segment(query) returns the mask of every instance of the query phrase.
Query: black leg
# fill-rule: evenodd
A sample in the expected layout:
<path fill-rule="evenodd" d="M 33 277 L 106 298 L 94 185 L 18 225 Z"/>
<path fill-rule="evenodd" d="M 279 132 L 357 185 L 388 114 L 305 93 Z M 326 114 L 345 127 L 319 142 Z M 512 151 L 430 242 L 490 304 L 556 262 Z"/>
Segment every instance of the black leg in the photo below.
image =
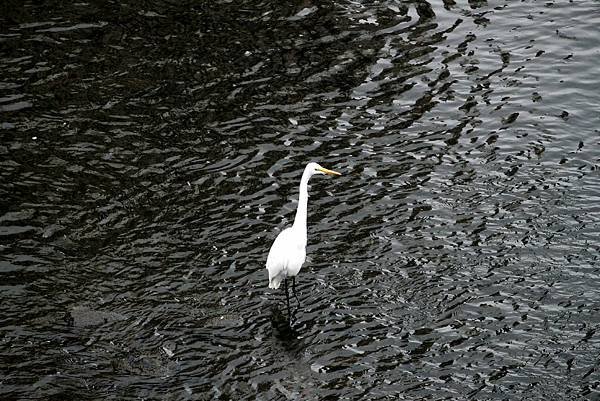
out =
<path fill-rule="evenodd" d="M 288 287 L 287 278 L 284 279 L 284 284 L 286 296 L 286 300 L 288 312 L 288 318 L 290 315 L 290 307 L 289 296 Z"/>
<path fill-rule="evenodd" d="M 295 275 L 292 279 L 292 286 L 293 294 L 297 302 L 299 308 L 300 304 L 297 294 L 296 289 Z"/>

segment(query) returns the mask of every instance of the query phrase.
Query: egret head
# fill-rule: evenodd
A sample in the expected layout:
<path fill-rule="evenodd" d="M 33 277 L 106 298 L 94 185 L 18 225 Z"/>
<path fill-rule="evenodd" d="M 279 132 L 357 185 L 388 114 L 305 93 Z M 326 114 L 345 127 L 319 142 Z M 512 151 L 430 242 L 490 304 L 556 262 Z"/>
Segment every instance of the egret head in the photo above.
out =
<path fill-rule="evenodd" d="M 311 176 L 317 174 L 330 175 L 335 176 L 339 176 L 342 174 L 341 173 L 331 170 L 325 168 L 314 162 L 312 162 L 307 165 L 306 170 L 310 175 Z"/>

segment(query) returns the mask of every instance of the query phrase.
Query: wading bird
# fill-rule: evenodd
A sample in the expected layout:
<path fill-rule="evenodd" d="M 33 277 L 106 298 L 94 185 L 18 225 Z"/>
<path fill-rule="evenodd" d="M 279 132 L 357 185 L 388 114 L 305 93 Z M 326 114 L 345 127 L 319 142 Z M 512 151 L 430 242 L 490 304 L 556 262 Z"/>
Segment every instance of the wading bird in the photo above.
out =
<path fill-rule="evenodd" d="M 325 174 L 335 176 L 341 175 L 340 173 L 321 167 L 319 164 L 312 162 L 305 167 L 300 183 L 299 192 L 299 200 L 295 217 L 292 227 L 287 228 L 278 235 L 270 249 L 267 259 L 266 266 L 269 277 L 269 288 L 278 289 L 282 281 L 284 282 L 288 312 L 290 311 L 287 277 L 292 277 L 293 292 L 295 296 L 295 277 L 299 272 L 306 258 L 307 231 L 307 220 L 308 182 L 311 177 L 316 174 Z"/>

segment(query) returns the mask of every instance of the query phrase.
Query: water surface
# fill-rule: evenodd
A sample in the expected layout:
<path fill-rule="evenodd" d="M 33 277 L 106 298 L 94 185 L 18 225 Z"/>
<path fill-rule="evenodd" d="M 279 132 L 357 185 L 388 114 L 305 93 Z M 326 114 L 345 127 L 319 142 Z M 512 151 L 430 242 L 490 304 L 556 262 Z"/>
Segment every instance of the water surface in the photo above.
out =
<path fill-rule="evenodd" d="M 0 17 L 0 399 L 209 399 L 258 400 L 509 399 L 570 400 L 599 398 L 600 251 L 599 113 L 600 4 L 592 1 L 301 1 L 294 3 L 239 1 L 45 4 L 5 5 Z M 313 178 L 310 189 L 308 261 L 298 279 L 299 306 L 292 327 L 286 325 L 283 292 L 267 289 L 266 254 L 277 233 L 293 220 L 301 171 L 310 160 L 344 173 L 339 179 Z"/>

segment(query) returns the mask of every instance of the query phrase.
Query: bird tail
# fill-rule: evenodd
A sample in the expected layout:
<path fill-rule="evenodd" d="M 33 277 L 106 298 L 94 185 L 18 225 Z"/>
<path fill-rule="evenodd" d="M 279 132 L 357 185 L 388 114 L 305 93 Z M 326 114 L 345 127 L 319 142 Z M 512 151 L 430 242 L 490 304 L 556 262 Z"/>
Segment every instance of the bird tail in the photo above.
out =
<path fill-rule="evenodd" d="M 269 288 L 274 289 L 278 289 L 280 286 L 282 279 L 281 274 L 269 279 Z"/>

